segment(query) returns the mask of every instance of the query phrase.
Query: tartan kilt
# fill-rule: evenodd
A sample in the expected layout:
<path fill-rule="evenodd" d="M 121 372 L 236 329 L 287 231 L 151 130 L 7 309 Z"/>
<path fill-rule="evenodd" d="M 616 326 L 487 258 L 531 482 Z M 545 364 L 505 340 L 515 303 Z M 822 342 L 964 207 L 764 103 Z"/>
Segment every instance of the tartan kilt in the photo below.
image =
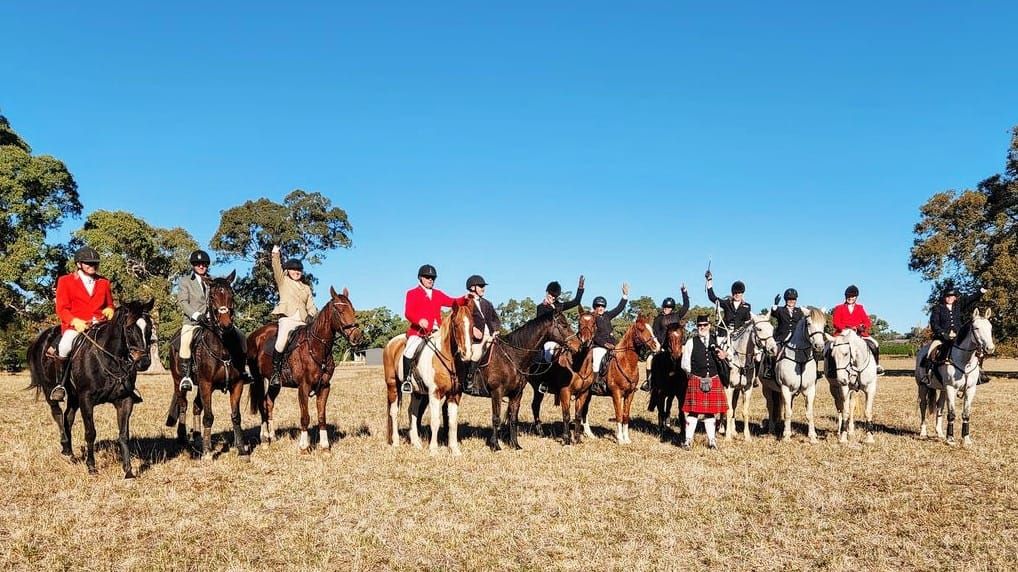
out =
<path fill-rule="evenodd" d="M 687 388 L 682 408 L 683 412 L 689 414 L 722 414 L 727 412 L 727 406 L 726 397 L 719 377 L 716 375 L 711 378 L 711 390 L 706 393 L 700 390 L 700 377 L 690 374 L 688 376 Z"/>

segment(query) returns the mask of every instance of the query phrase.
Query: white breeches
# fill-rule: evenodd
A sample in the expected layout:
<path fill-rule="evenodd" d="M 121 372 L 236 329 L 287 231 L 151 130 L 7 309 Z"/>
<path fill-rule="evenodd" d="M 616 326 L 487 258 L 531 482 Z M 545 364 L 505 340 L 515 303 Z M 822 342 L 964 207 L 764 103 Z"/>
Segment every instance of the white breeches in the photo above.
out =
<path fill-rule="evenodd" d="M 411 336 L 407 338 L 405 348 L 402 356 L 411 359 L 414 357 L 418 348 L 424 340 L 421 336 Z"/>
<path fill-rule="evenodd" d="M 594 373 L 599 373 L 602 361 L 604 357 L 608 350 L 605 348 L 596 346 L 592 348 L 592 364 Z"/>
<path fill-rule="evenodd" d="M 553 341 L 549 341 L 544 344 L 543 349 L 543 363 L 551 363 L 553 359 L 553 355 L 555 351 L 559 348 L 559 344 Z"/>
<path fill-rule="evenodd" d="M 194 332 L 200 327 L 196 325 L 182 324 L 180 334 L 180 347 L 178 353 L 178 357 L 181 359 L 189 359 L 192 357 L 191 346 L 194 334 Z"/>
<path fill-rule="evenodd" d="M 290 332 L 299 327 L 304 325 L 304 322 L 296 318 L 285 316 L 279 318 L 277 336 L 274 347 L 275 352 L 280 353 L 285 350 L 287 340 Z"/>
<path fill-rule="evenodd" d="M 61 358 L 66 358 L 69 354 L 75 339 L 80 333 L 73 329 L 67 329 L 61 336 L 58 346 L 58 353 Z"/>

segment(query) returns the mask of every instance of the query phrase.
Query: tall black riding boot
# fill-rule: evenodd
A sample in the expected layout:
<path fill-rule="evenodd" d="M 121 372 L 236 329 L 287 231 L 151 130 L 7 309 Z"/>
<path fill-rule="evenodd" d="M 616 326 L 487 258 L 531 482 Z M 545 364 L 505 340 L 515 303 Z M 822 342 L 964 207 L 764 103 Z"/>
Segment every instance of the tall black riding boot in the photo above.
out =
<path fill-rule="evenodd" d="M 603 372 L 598 372 L 595 377 L 595 379 L 591 387 L 591 393 L 594 395 L 607 395 L 607 386 L 605 377 Z"/>
<path fill-rule="evenodd" d="M 401 393 L 410 393 L 412 390 L 412 386 L 410 382 L 412 370 L 412 358 L 409 358 L 404 355 L 402 358 L 403 372 L 403 381 L 401 385 Z"/>
<path fill-rule="evenodd" d="M 284 352 L 274 352 L 272 358 L 272 365 L 273 369 L 268 386 L 271 388 L 277 388 L 281 386 L 281 372 L 284 356 Z"/>
<path fill-rule="evenodd" d="M 185 392 L 193 389 L 193 383 L 191 378 L 192 372 L 192 360 L 189 358 L 180 358 L 180 364 L 179 362 L 181 377 L 179 388 L 180 392 Z"/>
<path fill-rule="evenodd" d="M 63 401 L 66 397 L 66 393 L 65 386 L 70 376 L 71 364 L 70 359 L 57 356 L 56 358 L 60 375 L 57 385 L 50 391 L 49 398 L 50 401 Z"/>
<path fill-rule="evenodd" d="M 878 345 L 874 349 L 874 354 L 876 363 L 876 367 L 877 375 L 884 375 L 884 370 L 880 364 L 880 349 Z"/>

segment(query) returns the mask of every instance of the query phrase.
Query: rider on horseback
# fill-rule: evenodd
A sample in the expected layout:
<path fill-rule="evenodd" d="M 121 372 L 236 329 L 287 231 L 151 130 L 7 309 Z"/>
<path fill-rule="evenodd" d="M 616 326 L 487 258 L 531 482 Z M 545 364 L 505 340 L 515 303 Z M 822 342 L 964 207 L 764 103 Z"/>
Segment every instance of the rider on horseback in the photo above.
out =
<path fill-rule="evenodd" d="M 681 367 L 688 375 L 688 384 L 682 409 L 686 416 L 685 442 L 681 445 L 683 449 L 690 449 L 700 414 L 704 416 L 704 424 L 710 449 L 716 449 L 716 425 L 718 416 L 727 411 L 727 402 L 719 374 L 720 363 L 727 358 L 725 351 L 718 345 L 716 336 L 711 330 L 708 315 L 699 315 L 696 320 L 697 333 L 684 343 Z"/>
<path fill-rule="evenodd" d="M 935 365 L 946 359 L 951 347 L 964 324 L 963 319 L 966 314 L 981 298 L 988 291 L 981 287 L 977 293 L 967 296 L 960 296 L 958 291 L 953 287 L 948 286 L 943 293 L 940 302 L 933 307 L 929 322 L 932 333 L 933 339 L 921 365 L 928 369 L 933 369 Z M 983 384 L 989 381 L 987 374 L 980 367 L 980 375 L 977 384 Z M 941 348 L 941 355 L 936 352 Z"/>
<path fill-rule="evenodd" d="M 271 263 L 274 277 L 279 295 L 279 302 L 272 311 L 272 315 L 279 315 L 277 332 L 272 359 L 273 370 L 269 382 L 269 387 L 279 387 L 281 383 L 281 373 L 286 347 L 290 332 L 304 325 L 314 318 L 318 311 L 313 299 L 311 288 L 302 281 L 303 273 L 303 266 L 300 260 L 293 258 L 281 264 L 280 246 L 274 245 L 271 254 Z"/>
<path fill-rule="evenodd" d="M 771 309 L 771 316 L 775 318 L 777 322 L 774 331 L 775 342 L 780 345 L 785 345 L 790 339 L 797 325 L 805 316 L 803 310 L 797 306 L 798 291 L 793 288 L 787 288 L 782 296 L 775 295 L 774 304 Z M 774 379 L 774 357 L 765 353 L 763 361 L 763 368 L 762 377 L 769 379 Z M 779 309 L 778 305 L 783 296 L 785 305 Z"/>
<path fill-rule="evenodd" d="M 191 376 L 192 372 L 191 361 L 193 336 L 199 325 L 199 321 L 206 311 L 208 303 L 208 287 L 205 280 L 210 263 L 210 258 L 207 252 L 199 249 L 190 254 L 189 261 L 192 267 L 192 272 L 180 277 L 178 282 L 177 303 L 184 315 L 183 321 L 180 332 L 180 346 L 178 352 L 181 376 L 179 387 L 181 392 L 190 391 L 193 387 Z"/>
<path fill-rule="evenodd" d="M 405 394 L 413 391 L 410 382 L 412 369 L 424 346 L 424 340 L 440 327 L 441 319 L 441 308 L 465 303 L 469 295 L 457 298 L 453 298 L 433 287 L 438 273 L 433 265 L 425 264 L 420 267 L 418 273 L 418 286 L 407 291 L 405 301 L 405 317 L 410 323 L 406 336 L 406 344 L 403 356 L 403 382 L 400 389 Z"/>
<path fill-rule="evenodd" d="M 474 295 L 474 302 L 472 310 L 472 319 L 473 325 L 471 334 L 472 340 L 469 364 L 463 391 L 471 395 L 484 396 L 488 392 L 479 384 L 475 386 L 473 379 L 485 349 L 499 332 L 501 323 L 497 313 L 491 302 L 483 297 L 487 284 L 483 277 L 476 275 L 471 275 L 466 282 L 467 290 Z"/>
<path fill-rule="evenodd" d="M 668 352 L 667 332 L 670 326 L 679 324 L 689 310 L 690 302 L 685 282 L 680 286 L 683 302 L 680 311 L 675 311 L 676 301 L 671 297 L 666 297 L 662 302 L 660 313 L 655 317 L 652 328 L 654 335 L 661 347 L 660 353 Z M 647 358 L 646 367 L 646 380 L 640 388 L 644 391 L 651 391 L 651 379 L 652 363 L 656 353 Z"/>
<path fill-rule="evenodd" d="M 731 287 L 731 296 L 719 300 L 713 289 L 712 273 L 709 269 L 705 274 L 707 292 L 710 302 L 719 305 L 723 313 L 722 326 L 716 335 L 722 337 L 727 337 L 746 324 L 750 322 L 752 313 L 750 304 L 744 301 L 745 285 L 742 281 L 735 281 Z"/>
<path fill-rule="evenodd" d="M 541 303 L 536 306 L 536 317 L 539 317 L 556 312 L 564 312 L 580 305 L 584 291 L 584 277 L 582 274 L 579 278 L 575 297 L 567 302 L 562 302 L 558 299 L 562 292 L 561 285 L 556 281 L 552 281 L 547 285 L 545 296 Z M 553 358 L 554 351 L 558 348 L 558 343 L 551 341 L 544 343 L 543 360 L 546 363 L 551 363 Z"/>
<path fill-rule="evenodd" d="M 595 375 L 595 380 L 593 384 L 592 391 L 596 396 L 607 392 L 606 378 L 606 372 L 602 370 L 601 363 L 609 350 L 614 348 L 616 341 L 613 334 L 613 327 L 611 321 L 624 310 L 628 300 L 629 286 L 627 282 L 622 284 L 622 296 L 617 306 L 610 311 L 606 311 L 607 301 L 603 296 L 594 297 L 593 306 L 595 321 L 595 332 L 593 340 L 592 357 L 592 365 Z"/>
<path fill-rule="evenodd" d="M 97 274 L 99 263 L 99 256 L 96 250 L 84 245 L 75 252 L 74 259 L 77 270 L 73 273 L 62 276 L 57 280 L 55 309 L 61 323 L 61 335 L 56 356 L 61 373 L 58 383 L 50 393 L 49 399 L 53 401 L 62 401 L 66 396 L 65 386 L 70 372 L 70 362 L 69 358 L 75 338 L 95 323 L 111 319 L 114 314 L 113 300 L 109 280 Z"/>
<path fill-rule="evenodd" d="M 879 345 L 870 335 L 872 324 L 871 320 L 863 306 L 857 303 L 859 292 L 858 286 L 851 285 L 845 289 L 845 302 L 835 306 L 832 313 L 833 328 L 837 336 L 845 329 L 854 329 L 864 340 L 874 356 L 877 363 L 876 367 L 878 376 L 885 372 L 879 362 L 880 358 Z"/>

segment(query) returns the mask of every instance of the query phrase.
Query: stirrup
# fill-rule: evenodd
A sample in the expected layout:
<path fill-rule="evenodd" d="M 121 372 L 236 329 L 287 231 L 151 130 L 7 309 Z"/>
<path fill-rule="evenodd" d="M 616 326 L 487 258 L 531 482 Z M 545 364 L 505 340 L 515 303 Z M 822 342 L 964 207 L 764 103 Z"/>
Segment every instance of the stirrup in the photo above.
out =
<path fill-rule="evenodd" d="M 651 381 L 648 379 L 644 381 L 644 382 L 640 387 L 641 392 L 642 391 L 649 392 L 651 391 Z"/>
<path fill-rule="evenodd" d="M 881 365 L 877 363 L 876 368 L 876 374 L 879 375 L 884 375 L 885 371 Z"/>
<path fill-rule="evenodd" d="M 411 393 L 412 391 L 412 386 L 409 380 L 403 381 L 400 390 L 403 393 Z"/>
<path fill-rule="evenodd" d="M 543 382 L 538 385 L 537 390 L 539 393 L 543 394 L 547 394 L 548 392 L 548 388 L 546 383 Z"/>
<path fill-rule="evenodd" d="M 49 395 L 49 400 L 59 402 L 63 401 L 66 397 L 66 391 L 63 385 L 56 385 L 51 391 Z"/>
<path fill-rule="evenodd" d="M 193 389 L 193 382 L 189 376 L 184 376 L 181 380 L 179 384 L 179 388 L 180 392 L 185 392 L 189 391 Z"/>

